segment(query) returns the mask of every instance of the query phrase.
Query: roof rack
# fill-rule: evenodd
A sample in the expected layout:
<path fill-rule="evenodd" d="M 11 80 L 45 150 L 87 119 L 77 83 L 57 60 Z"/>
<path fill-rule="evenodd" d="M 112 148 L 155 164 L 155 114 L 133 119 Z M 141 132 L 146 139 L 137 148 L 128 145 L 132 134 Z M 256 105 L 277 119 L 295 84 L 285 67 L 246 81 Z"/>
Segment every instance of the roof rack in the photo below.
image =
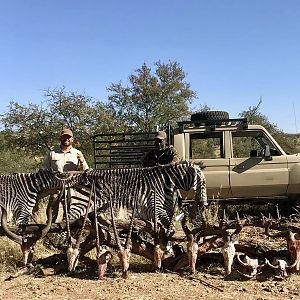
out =
<path fill-rule="evenodd" d="M 207 120 L 200 120 L 202 119 L 197 120 L 179 121 L 178 124 L 178 128 L 179 132 L 183 132 L 185 128 L 193 128 L 208 127 L 212 130 L 216 129 L 216 127 L 221 126 L 228 127 L 233 126 L 235 127 L 240 126 L 244 129 L 248 129 L 248 122 L 247 118 L 230 118 L 228 119 Z"/>

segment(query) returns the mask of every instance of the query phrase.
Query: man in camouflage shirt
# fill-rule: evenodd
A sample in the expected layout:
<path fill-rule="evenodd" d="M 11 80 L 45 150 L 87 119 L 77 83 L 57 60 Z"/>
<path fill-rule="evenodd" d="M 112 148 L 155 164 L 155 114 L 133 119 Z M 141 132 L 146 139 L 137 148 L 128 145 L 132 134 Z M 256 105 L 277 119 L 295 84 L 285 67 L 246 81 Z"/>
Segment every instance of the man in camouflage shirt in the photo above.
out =
<path fill-rule="evenodd" d="M 178 160 L 176 150 L 172 147 L 168 145 L 166 140 L 167 136 L 165 132 L 163 131 L 158 131 L 155 137 L 155 148 L 146 153 L 143 159 L 142 164 L 144 167 L 150 167 L 158 165 L 163 165 L 172 163 L 176 163 Z"/>

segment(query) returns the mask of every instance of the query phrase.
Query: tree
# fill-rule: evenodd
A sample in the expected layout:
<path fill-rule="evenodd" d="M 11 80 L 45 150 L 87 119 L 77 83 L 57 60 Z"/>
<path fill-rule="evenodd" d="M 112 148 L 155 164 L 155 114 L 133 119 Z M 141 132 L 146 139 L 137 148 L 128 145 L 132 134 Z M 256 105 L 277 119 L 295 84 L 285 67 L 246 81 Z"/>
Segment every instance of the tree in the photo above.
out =
<path fill-rule="evenodd" d="M 63 128 L 67 127 L 73 130 L 75 137 L 74 147 L 80 147 L 91 165 L 93 158 L 93 135 L 97 133 L 110 132 L 114 131 L 114 128 L 122 126 L 115 119 L 111 110 L 108 106 L 99 101 L 95 101 L 90 97 L 77 93 L 71 92 L 67 93 L 64 88 L 45 91 L 45 96 L 47 103 L 46 107 L 31 104 L 27 106 L 20 105 L 16 102 L 10 102 L 9 110 L 1 119 L 4 129 L 3 133 L 8 147 L 11 151 L 21 153 L 23 152 L 34 157 L 45 157 L 47 150 L 46 145 L 51 146 L 57 145 L 58 141 L 59 133 Z"/>
<path fill-rule="evenodd" d="M 107 89 L 111 93 L 108 98 L 111 107 L 116 117 L 126 124 L 129 130 L 153 131 L 158 124 L 162 127 L 168 124 L 175 124 L 181 118 L 189 115 L 189 111 L 188 104 L 196 97 L 196 93 L 190 88 L 190 84 L 184 81 L 186 74 L 177 62 L 171 62 L 164 64 L 159 61 L 154 63 L 156 68 L 154 74 L 151 73 L 151 68 L 144 64 L 128 77 L 129 83 L 127 87 L 122 86 L 121 82 L 111 84 Z"/>
<path fill-rule="evenodd" d="M 284 150 L 288 153 L 295 153 L 296 149 L 295 147 L 296 143 L 296 138 L 290 136 L 286 134 L 281 130 L 280 130 L 276 124 L 270 122 L 267 116 L 263 115 L 259 110 L 262 103 L 262 98 L 261 98 L 256 106 L 250 106 L 247 111 L 243 111 L 238 115 L 240 116 L 248 119 L 249 124 L 258 124 L 264 126 L 268 131 L 275 139 Z"/>
<path fill-rule="evenodd" d="M 4 129 L 3 133 L 5 138 L 7 147 L 12 151 L 20 153 L 24 150 L 27 154 L 35 156 L 41 153 L 43 145 L 39 132 L 42 131 L 45 126 L 46 121 L 49 117 L 49 114 L 43 108 L 33 104 L 29 104 L 28 106 L 23 106 L 17 103 L 18 102 L 11 101 L 9 106 L 9 110 L 1 119 Z"/>

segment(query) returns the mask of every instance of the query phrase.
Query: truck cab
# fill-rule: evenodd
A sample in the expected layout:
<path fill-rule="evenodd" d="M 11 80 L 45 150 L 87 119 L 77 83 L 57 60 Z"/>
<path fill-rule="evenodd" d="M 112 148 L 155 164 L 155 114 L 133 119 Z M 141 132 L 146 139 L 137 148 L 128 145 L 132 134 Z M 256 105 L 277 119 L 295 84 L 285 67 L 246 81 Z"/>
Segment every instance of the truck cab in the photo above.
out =
<path fill-rule="evenodd" d="M 298 154 L 294 155 L 287 155 L 281 147 L 263 126 L 248 124 L 247 119 L 236 119 L 198 120 L 194 118 L 194 121 L 179 122 L 178 127 L 174 132 L 174 146 L 178 153 L 179 159 L 191 161 L 202 166 L 207 182 L 207 187 L 208 197 L 212 199 L 265 199 L 298 198 L 300 194 L 300 158 Z"/>

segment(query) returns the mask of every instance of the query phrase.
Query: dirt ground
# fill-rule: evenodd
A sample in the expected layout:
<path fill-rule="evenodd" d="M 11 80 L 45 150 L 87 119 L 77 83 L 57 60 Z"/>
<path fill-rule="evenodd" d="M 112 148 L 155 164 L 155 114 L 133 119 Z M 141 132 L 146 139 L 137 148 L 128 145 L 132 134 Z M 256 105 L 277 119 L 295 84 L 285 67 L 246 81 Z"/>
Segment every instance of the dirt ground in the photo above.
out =
<path fill-rule="evenodd" d="M 59 300 L 74 299 L 172 299 L 244 299 L 250 300 L 255 299 L 300 299 L 300 279 L 299 275 L 293 275 L 284 281 L 275 281 L 270 278 L 266 280 L 262 281 L 253 280 L 249 281 L 244 281 L 238 278 L 233 278 L 230 280 L 225 280 L 221 274 L 210 274 L 200 272 L 193 276 L 170 273 L 137 273 L 131 272 L 129 278 L 125 279 L 108 277 L 105 280 L 99 281 L 95 278 L 80 278 L 65 276 L 54 276 L 42 278 L 38 278 L 31 275 L 22 276 L 9 281 L 4 281 L 8 274 L 1 275 L 0 295 L 0 299 L 25 299 L 55 299 Z"/>
<path fill-rule="evenodd" d="M 241 299 L 245 300 L 272 299 L 300 299 L 300 274 L 293 274 L 283 281 L 276 280 L 270 268 L 264 267 L 261 274 L 257 276 L 257 280 L 245 280 L 236 271 L 237 264 L 233 266 L 233 273 L 229 278 L 225 278 L 224 268 L 221 254 L 218 259 L 202 258 L 198 261 L 196 275 L 190 276 L 187 267 L 178 273 L 166 272 L 156 273 L 152 271 L 152 265 L 150 261 L 133 256 L 128 279 L 121 279 L 116 256 L 115 254 L 114 262 L 108 271 L 106 278 L 101 281 L 97 280 L 96 264 L 84 267 L 72 274 L 63 274 L 43 277 L 38 273 L 18 277 L 7 281 L 10 273 L 0 273 L 0 300 L 28 299 L 55 299 L 59 300 L 76 299 L 162 299 Z M 286 242 L 282 239 L 276 242 L 262 234 L 261 230 L 245 229 L 240 238 L 240 244 L 253 239 L 261 244 L 278 249 L 286 248 Z"/>

